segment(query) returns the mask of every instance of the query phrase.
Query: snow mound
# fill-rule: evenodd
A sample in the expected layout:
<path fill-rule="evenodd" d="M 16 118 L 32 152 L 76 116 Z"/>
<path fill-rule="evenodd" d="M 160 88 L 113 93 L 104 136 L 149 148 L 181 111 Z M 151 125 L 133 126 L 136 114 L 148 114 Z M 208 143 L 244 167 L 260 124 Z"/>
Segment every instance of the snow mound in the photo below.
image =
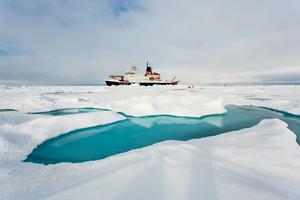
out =
<path fill-rule="evenodd" d="M 170 95 L 160 95 L 154 98 L 151 96 L 144 95 L 146 96 L 133 97 L 123 100 L 112 101 L 109 106 L 109 108 L 116 111 L 120 111 L 133 116 L 158 115 L 163 114 L 179 116 L 185 116 L 200 117 L 205 115 L 216 114 L 221 114 L 226 112 L 224 107 L 222 98 L 217 99 L 213 99 L 188 95 L 177 97 Z"/>

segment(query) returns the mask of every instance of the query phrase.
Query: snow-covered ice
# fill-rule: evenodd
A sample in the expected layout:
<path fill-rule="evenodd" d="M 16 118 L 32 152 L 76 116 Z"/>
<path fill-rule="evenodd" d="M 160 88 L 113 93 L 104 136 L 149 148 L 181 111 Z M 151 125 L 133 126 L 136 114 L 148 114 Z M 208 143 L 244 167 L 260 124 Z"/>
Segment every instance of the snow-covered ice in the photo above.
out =
<path fill-rule="evenodd" d="M 295 134 L 290 131 L 285 123 L 276 119 L 264 120 L 255 127 L 212 137 L 184 142 L 174 141 L 167 141 L 144 148 L 117 155 L 101 160 L 74 164 L 66 163 L 51 165 L 44 165 L 21 162 L 38 144 L 48 139 L 75 129 L 110 123 L 125 118 L 115 112 L 124 112 L 129 115 L 142 116 L 146 115 L 165 114 L 183 116 L 200 116 L 227 112 L 223 106 L 228 104 L 264 106 L 300 115 L 300 86 L 206 86 L 189 89 L 185 86 L 169 87 L 145 87 L 63 86 L 28 86 L 20 87 L 2 85 L 0 89 L 0 109 L 14 109 L 19 111 L 0 112 L 0 199 L 206 199 L 300 199 L 300 149 L 295 140 Z M 108 108 L 114 111 L 93 112 L 70 115 L 54 116 L 27 114 L 27 112 L 33 112 L 53 110 L 63 108 L 82 108 L 84 107 Z"/>
<path fill-rule="evenodd" d="M 69 163 L 43 166 L 44 165 L 1 160 L 1 182 L 0 195 L 1 199 L 231 199 L 271 199 L 300 199 L 300 172 L 300 150 L 295 141 L 295 135 L 287 129 L 286 124 L 281 121 L 275 120 L 265 120 L 255 127 L 213 137 L 185 142 L 171 141 L 161 143 L 142 149 L 111 157 L 103 160 L 76 164 Z"/>
<path fill-rule="evenodd" d="M 15 87 L 17 86 L 0 86 L 0 109 L 9 108 L 19 110 L 23 112 L 32 112 L 52 110 L 62 108 L 94 107 L 107 108 L 116 111 L 126 112 L 128 114 L 139 116 L 157 114 L 168 114 L 184 116 L 199 116 L 214 113 L 221 113 L 225 112 L 223 105 L 229 104 L 242 105 L 251 105 L 264 106 L 281 110 L 300 115 L 300 85 L 286 85 L 280 86 L 276 85 L 256 86 L 197 86 L 191 89 L 184 85 L 175 87 L 169 86 L 140 87 L 136 86 L 111 87 L 99 86 L 31 86 Z"/>
<path fill-rule="evenodd" d="M 39 144 L 48 139 L 76 129 L 94 126 L 103 124 L 112 123 L 112 122 L 125 119 L 123 116 L 111 111 L 104 111 L 102 112 L 97 112 L 85 113 L 78 115 L 49 116 L 45 115 L 39 115 L 21 114 L 14 112 L 8 112 L 0 113 L 0 160 L 3 159 L 24 160 L 29 153 Z"/>

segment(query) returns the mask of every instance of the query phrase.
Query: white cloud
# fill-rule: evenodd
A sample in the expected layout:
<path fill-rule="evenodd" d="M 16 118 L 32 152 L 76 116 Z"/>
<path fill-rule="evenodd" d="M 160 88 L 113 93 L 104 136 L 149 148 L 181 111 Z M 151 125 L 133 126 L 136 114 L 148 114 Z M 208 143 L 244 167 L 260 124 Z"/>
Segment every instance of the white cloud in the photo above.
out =
<path fill-rule="evenodd" d="M 0 80 L 33 81 L 37 82 L 66 83 L 88 83 L 102 82 L 104 77 L 111 73 L 120 73 L 133 63 L 143 66 L 146 60 L 150 60 L 161 71 L 165 74 L 175 75 L 184 81 L 187 79 L 191 82 L 221 82 L 250 81 L 261 80 L 262 76 L 272 76 L 272 70 L 282 71 L 274 77 L 279 78 L 281 73 L 286 75 L 285 68 L 294 68 L 300 74 L 300 15 L 299 11 L 300 2 L 296 0 L 256 0 L 250 1 L 234 0 L 224 1 L 216 0 L 160 1 L 156 0 L 148 1 L 119 0 L 111 1 L 60 1 L 14 0 L 10 1 L 0 0 L 0 41 L 11 41 L 23 47 L 26 54 L 7 57 L 0 57 Z"/>

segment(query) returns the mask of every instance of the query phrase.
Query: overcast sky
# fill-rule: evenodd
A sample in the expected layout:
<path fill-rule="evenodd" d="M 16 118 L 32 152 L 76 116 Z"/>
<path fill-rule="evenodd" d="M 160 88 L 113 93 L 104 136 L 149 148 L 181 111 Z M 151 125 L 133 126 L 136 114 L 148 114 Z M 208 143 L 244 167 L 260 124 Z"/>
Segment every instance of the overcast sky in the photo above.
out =
<path fill-rule="evenodd" d="M 300 0 L 154 0 L 0 0 L 0 82 L 70 84 L 103 83 L 104 78 L 110 74 L 122 73 L 132 64 L 136 64 L 143 74 L 145 62 L 149 61 L 154 67 L 156 71 L 161 72 L 165 79 L 170 78 L 175 75 L 184 82 L 204 83 L 211 82 L 227 82 L 300 81 Z"/>

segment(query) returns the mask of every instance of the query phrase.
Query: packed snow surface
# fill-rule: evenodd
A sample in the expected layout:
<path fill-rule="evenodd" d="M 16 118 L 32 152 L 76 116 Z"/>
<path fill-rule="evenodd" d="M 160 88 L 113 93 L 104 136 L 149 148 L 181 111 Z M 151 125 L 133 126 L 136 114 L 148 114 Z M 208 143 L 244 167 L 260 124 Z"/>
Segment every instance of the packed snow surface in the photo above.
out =
<path fill-rule="evenodd" d="M 25 86 L 21 87 L 1 85 L 0 92 L 0 199 L 186 199 L 296 199 L 300 199 L 300 151 L 295 139 L 295 134 L 290 131 L 285 123 L 276 119 L 266 120 L 254 127 L 213 137 L 183 142 L 169 141 L 114 156 L 101 160 L 75 164 L 67 163 L 52 165 L 42 165 L 22 162 L 31 151 L 39 144 L 48 139 L 72 130 L 109 123 L 125 118 L 116 112 L 123 112 L 129 115 L 140 116 L 162 114 L 185 116 L 198 116 L 225 113 L 224 105 L 230 104 L 263 106 L 300 115 L 300 86 L 235 86 L 217 87 L 209 86 L 190 88 L 186 86 L 143 87 L 127 86 L 122 87 L 86 86 Z M 27 113 L 69 108 L 87 108 L 85 107 L 106 108 L 114 111 L 95 112 L 58 116 L 52 116 L 32 114 Z M 4 109 L 13 109 L 18 111 L 8 111 Z"/>

